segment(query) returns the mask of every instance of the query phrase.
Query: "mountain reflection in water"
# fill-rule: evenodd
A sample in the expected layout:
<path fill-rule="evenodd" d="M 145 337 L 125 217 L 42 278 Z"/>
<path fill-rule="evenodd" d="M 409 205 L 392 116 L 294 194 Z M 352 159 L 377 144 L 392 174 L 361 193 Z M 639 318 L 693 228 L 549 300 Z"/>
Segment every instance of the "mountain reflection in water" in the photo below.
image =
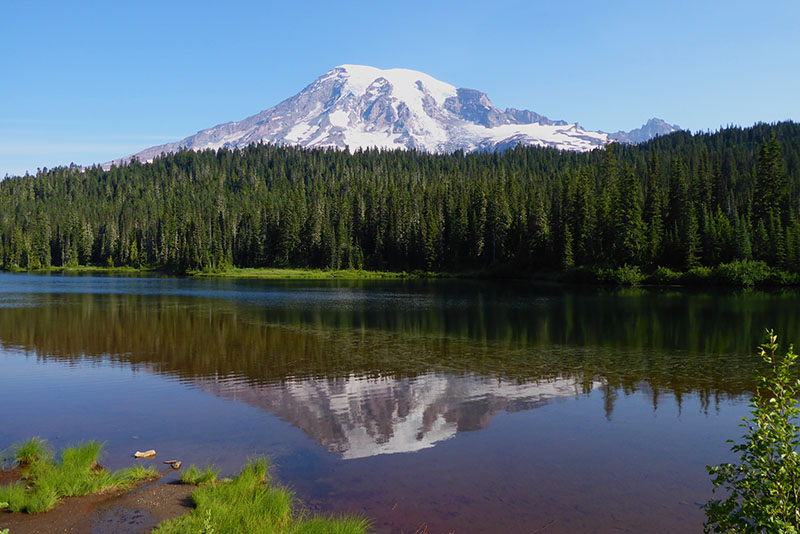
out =
<path fill-rule="evenodd" d="M 200 378 L 192 381 L 197 387 L 221 397 L 246 403 L 277 415 L 300 428 L 331 451 L 341 453 L 345 460 L 384 454 L 419 451 L 454 436 L 459 431 L 478 430 L 487 427 L 494 414 L 500 411 L 513 412 L 529 409 L 579 394 L 572 379 L 562 379 L 539 383 L 516 384 L 478 376 L 452 376 L 432 373 L 410 378 L 370 378 L 353 376 L 330 379 L 289 379 L 278 385 L 259 386 L 229 380 Z"/>
<path fill-rule="evenodd" d="M 450 295 L 425 288 L 400 300 L 404 292 L 374 291 L 376 303 L 357 291 L 331 302 L 324 291 L 315 301 L 313 289 L 249 292 L 236 285 L 231 299 L 162 294 L 43 293 L 14 294 L 14 286 L 4 285 L 0 298 L 0 344 L 23 349 L 48 360 L 74 361 L 87 358 L 107 358 L 175 377 L 195 387 L 275 413 L 346 458 L 423 449 L 462 431 L 483 428 L 497 411 L 520 411 L 603 387 L 607 417 L 612 415 L 617 392 L 646 390 L 656 408 L 661 391 L 676 394 L 695 392 L 708 404 L 726 395 L 739 395 L 751 388 L 754 359 L 749 349 L 761 328 L 725 321 L 736 309 L 737 295 L 671 294 L 632 291 L 604 294 L 575 292 L 553 297 L 546 288 L 543 294 L 526 295 L 470 286 Z M 743 300 L 749 308 L 766 297 L 774 308 L 775 296 L 754 293 Z M 772 325 L 794 320 L 796 312 L 775 316 Z M 769 312 L 769 307 L 756 306 L 755 313 Z"/>

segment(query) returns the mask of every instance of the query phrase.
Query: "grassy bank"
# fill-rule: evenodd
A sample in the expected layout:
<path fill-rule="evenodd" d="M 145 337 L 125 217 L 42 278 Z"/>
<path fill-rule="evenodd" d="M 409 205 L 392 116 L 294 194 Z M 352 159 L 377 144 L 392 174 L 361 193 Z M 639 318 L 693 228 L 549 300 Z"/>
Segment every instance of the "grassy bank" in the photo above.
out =
<path fill-rule="evenodd" d="M 665 267 L 647 269 L 634 265 L 615 267 L 582 266 L 559 271 L 541 271 L 521 269 L 510 264 L 497 264 L 481 269 L 456 272 L 416 271 L 409 272 L 379 271 L 357 269 L 265 268 L 246 268 L 228 267 L 216 269 L 192 270 L 184 272 L 172 272 L 151 267 L 106 267 L 92 266 L 58 267 L 30 270 L 15 269 L 9 272 L 55 273 L 78 274 L 160 274 L 201 278 L 283 280 L 374 280 L 435 279 L 440 278 L 496 280 L 527 280 L 540 282 L 595 285 L 646 286 L 714 286 L 748 287 L 757 286 L 800 286 L 800 274 L 768 266 L 765 262 L 753 260 L 739 260 L 711 267 L 699 266 L 686 271 L 678 271 Z"/>
<path fill-rule="evenodd" d="M 216 472 L 209 467 L 202 471 L 191 465 L 181 478 L 184 483 L 195 483 L 201 486 L 191 495 L 196 508 L 192 512 L 161 524 L 154 530 L 154 534 L 187 534 L 194 533 L 235 534 L 243 532 L 255 534 L 287 533 L 306 534 L 366 534 L 369 526 L 365 519 L 357 517 L 346 517 L 332 518 L 308 516 L 298 511 L 293 494 L 288 490 L 272 483 L 268 474 L 268 465 L 266 459 L 250 460 L 240 474 L 232 480 L 216 481 Z"/>
<path fill-rule="evenodd" d="M 0 486 L 0 502 L 11 512 L 37 513 L 51 509 L 64 497 L 87 495 L 113 489 L 128 489 L 138 481 L 157 477 L 158 473 L 151 469 L 136 467 L 114 472 L 105 471 L 98 463 L 102 453 L 102 443 L 92 442 L 64 449 L 56 462 L 53 453 L 45 441 L 36 437 L 11 448 L 11 461 L 21 473 L 22 480 L 9 485 Z"/>
<path fill-rule="evenodd" d="M 123 266 L 115 267 L 88 265 L 76 265 L 72 266 L 55 266 L 31 269 L 26 269 L 15 267 L 8 269 L 3 269 L 7 272 L 19 272 L 40 273 L 44 274 L 51 273 L 78 274 L 134 274 L 166 272 L 153 267 L 143 267 Z"/>
<path fill-rule="evenodd" d="M 186 275 L 193 277 L 204 278 L 266 279 L 317 279 L 321 280 L 334 279 L 350 280 L 373 279 L 400 279 L 433 278 L 444 277 L 442 273 L 422 271 L 407 272 L 375 271 L 355 269 L 329 270 L 325 269 L 285 268 L 242 268 L 230 267 L 222 269 L 187 271 Z"/>
<path fill-rule="evenodd" d="M 383 271 L 356 269 L 341 269 L 283 268 L 246 268 L 230 267 L 215 269 L 191 270 L 183 272 L 169 270 L 156 267 L 133 267 L 129 266 L 109 267 L 91 265 L 87 266 L 81 266 L 54 267 L 30 269 L 15 268 L 9 269 L 1 269 L 6 272 L 19 273 L 24 272 L 42 274 L 56 273 L 69 274 L 105 274 L 109 275 L 120 274 L 159 274 L 197 278 L 260 279 L 286 280 L 291 279 L 326 280 L 330 279 L 351 280 L 382 279 L 414 279 L 452 277 L 457 276 L 452 274 L 424 271 L 405 272 Z"/>
<path fill-rule="evenodd" d="M 246 532 L 256 534 L 288 533 L 295 534 L 367 534 L 370 522 L 357 516 L 325 517 L 308 514 L 300 509 L 292 492 L 272 482 L 268 472 L 267 459 L 250 460 L 240 474 L 232 479 L 217 480 L 218 472 L 209 466 L 202 470 L 193 465 L 183 471 L 180 478 L 182 483 L 198 486 L 191 496 L 195 507 L 191 512 L 160 524 L 153 531 L 160 534 L 188 534 L 192 533 L 235 534 Z M 0 487 L 0 512 L 38 513 L 53 509 L 63 497 L 88 495 L 109 490 L 128 490 L 138 481 L 159 477 L 155 470 L 136 467 L 115 472 L 105 471 L 98 463 L 102 450 L 102 444 L 91 442 L 64 449 L 56 460 L 53 452 L 44 440 L 33 438 L 10 448 L 2 457 L 4 467 L 12 466 L 21 476 L 21 480 Z"/>

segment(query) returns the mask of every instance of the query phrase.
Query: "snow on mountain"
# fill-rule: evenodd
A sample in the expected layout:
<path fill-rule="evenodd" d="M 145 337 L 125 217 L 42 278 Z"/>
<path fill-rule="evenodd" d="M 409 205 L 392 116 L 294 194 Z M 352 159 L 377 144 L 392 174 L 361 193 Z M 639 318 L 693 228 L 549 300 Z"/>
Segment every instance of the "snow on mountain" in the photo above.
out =
<path fill-rule="evenodd" d="M 470 89 L 458 89 L 421 72 L 405 69 L 382 69 L 357 65 L 342 65 L 331 70 L 294 96 L 269 109 L 240 121 L 221 124 L 201 131 L 178 142 L 148 148 L 132 156 L 146 163 L 161 154 L 185 148 L 196 150 L 243 147 L 258 142 L 356 150 L 360 148 L 409 149 L 438 153 L 457 151 L 502 150 L 521 144 L 553 147 L 564 150 L 586 151 L 601 147 L 624 131 L 613 134 L 585 130 L 578 125 L 549 119 L 532 111 L 496 108 L 484 93 Z M 635 138 L 640 139 L 648 134 L 650 122 L 637 132 Z M 128 157 L 111 163 L 120 164 L 132 159 Z"/>

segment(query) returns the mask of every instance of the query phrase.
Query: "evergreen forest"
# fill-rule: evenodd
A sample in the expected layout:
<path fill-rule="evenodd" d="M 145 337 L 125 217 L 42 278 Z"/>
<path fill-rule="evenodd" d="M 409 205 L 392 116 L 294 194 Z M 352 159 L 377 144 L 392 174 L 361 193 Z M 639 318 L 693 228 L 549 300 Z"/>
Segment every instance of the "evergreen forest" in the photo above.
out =
<path fill-rule="evenodd" d="M 519 147 L 501 153 L 431 154 L 414 151 L 343 151 L 258 144 L 241 150 L 185 151 L 109 169 L 72 166 L 41 170 L 34 176 L 8 177 L 0 182 L 0 267 L 7 270 L 89 265 L 147 267 L 177 272 L 245 267 L 300 267 L 410 271 L 477 272 L 495 269 L 517 274 L 635 266 L 647 273 L 661 267 L 682 272 L 749 260 L 788 273 L 800 272 L 800 124 L 788 122 L 743 128 L 730 126 L 715 133 L 678 132 L 638 145 L 612 144 L 589 153 L 564 152 L 549 148 Z"/>

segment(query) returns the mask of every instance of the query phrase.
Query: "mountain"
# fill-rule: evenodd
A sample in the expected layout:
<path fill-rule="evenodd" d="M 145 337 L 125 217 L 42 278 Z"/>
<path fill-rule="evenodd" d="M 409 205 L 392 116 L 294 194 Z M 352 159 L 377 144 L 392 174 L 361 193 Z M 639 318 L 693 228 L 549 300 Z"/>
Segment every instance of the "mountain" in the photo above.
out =
<path fill-rule="evenodd" d="M 620 131 L 609 135 L 610 139 L 623 143 L 636 144 L 644 142 L 657 136 L 666 135 L 680 130 L 680 126 L 668 124 L 661 119 L 655 118 L 651 118 L 640 128 L 632 130 L 628 132 Z"/>
<path fill-rule="evenodd" d="M 299 93 L 273 107 L 243 120 L 221 124 L 175 142 L 149 148 L 132 156 L 146 163 L 161 154 L 185 148 L 196 150 L 243 147 L 259 142 L 317 147 L 350 148 L 414 149 L 427 152 L 480 151 L 504 150 L 520 144 L 552 147 L 565 150 L 585 151 L 604 146 L 611 138 L 626 142 L 639 142 L 653 135 L 678 129 L 657 119 L 652 119 L 640 129 L 610 135 L 603 132 L 585 130 L 575 123 L 549 119 L 535 112 L 510 108 L 501 111 L 480 91 L 455 87 L 421 72 L 404 69 L 383 70 L 369 66 L 343 65 L 333 69 L 313 82 Z M 130 156 L 113 162 L 118 164 L 131 160 Z"/>

